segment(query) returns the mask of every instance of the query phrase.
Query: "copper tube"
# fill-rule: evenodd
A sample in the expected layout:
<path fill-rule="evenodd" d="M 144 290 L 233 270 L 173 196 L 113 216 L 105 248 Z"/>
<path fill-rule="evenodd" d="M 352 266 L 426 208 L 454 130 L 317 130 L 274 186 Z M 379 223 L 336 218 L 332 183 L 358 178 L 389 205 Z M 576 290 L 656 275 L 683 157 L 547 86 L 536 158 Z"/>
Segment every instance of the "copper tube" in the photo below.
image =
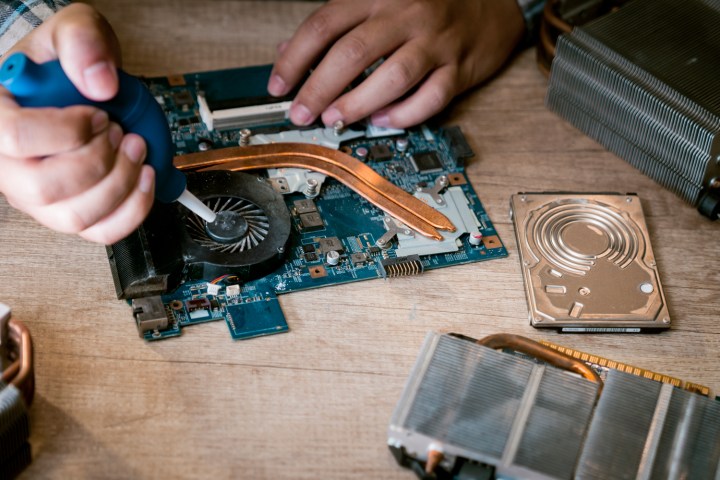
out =
<path fill-rule="evenodd" d="M 555 9 L 561 2 L 558 0 L 550 0 L 545 3 L 543 14 L 543 19 L 550 25 L 556 29 L 561 33 L 568 33 L 572 31 L 572 26 L 564 20 L 556 13 Z"/>
<path fill-rule="evenodd" d="M 21 322 L 11 319 L 9 322 L 9 336 L 12 344 L 16 348 L 14 362 L 6 369 L 2 373 L 2 381 L 13 385 L 22 393 L 27 405 L 31 405 L 34 394 L 34 377 L 32 341 L 29 331 Z"/>
<path fill-rule="evenodd" d="M 262 168 L 278 168 L 287 167 L 308 168 L 331 176 L 354 190 L 369 201 L 415 230 L 427 236 L 440 240 L 442 237 L 436 229 L 455 231 L 455 226 L 441 213 L 380 176 L 371 168 L 346 153 L 317 145 L 293 143 L 280 143 L 242 147 L 235 147 L 183 155 L 175 158 L 175 165 L 182 170 L 194 169 L 209 170 L 214 169 L 247 170 Z"/>
<path fill-rule="evenodd" d="M 550 77 L 550 71 L 555 54 L 555 42 L 552 41 L 549 36 L 548 27 L 546 23 L 542 21 L 539 32 L 539 41 L 536 47 L 537 55 L 537 63 L 540 70 L 546 77 Z"/>
<path fill-rule="evenodd" d="M 434 471 L 444 458 L 444 453 L 436 450 L 430 450 L 428 453 L 428 458 L 425 467 L 425 473 L 429 475 L 433 474 Z"/>
<path fill-rule="evenodd" d="M 459 334 L 452 334 L 452 335 L 466 340 L 470 340 L 492 349 L 509 349 L 530 355 L 551 365 L 578 374 L 587 379 L 599 384 L 598 397 L 602 389 L 603 383 L 598 374 L 593 369 L 583 362 L 574 358 L 559 352 L 527 338 L 518 335 L 510 334 L 497 334 L 488 336 L 478 340 Z"/>
<path fill-rule="evenodd" d="M 253 159 L 249 161 L 244 159 L 230 162 L 220 165 L 204 169 L 200 171 L 215 170 L 252 170 L 260 168 L 303 167 L 323 173 L 337 179 L 347 186 L 355 191 L 382 210 L 424 235 L 439 240 L 443 239 L 441 234 L 430 224 L 414 215 L 406 209 L 399 206 L 373 190 L 368 189 L 354 177 L 348 175 L 333 165 L 315 163 L 315 159 L 303 159 L 302 163 L 296 163 L 289 159 L 285 158 L 280 161 L 270 160 L 272 165 L 268 166 L 268 160 L 261 159 L 257 160 Z"/>

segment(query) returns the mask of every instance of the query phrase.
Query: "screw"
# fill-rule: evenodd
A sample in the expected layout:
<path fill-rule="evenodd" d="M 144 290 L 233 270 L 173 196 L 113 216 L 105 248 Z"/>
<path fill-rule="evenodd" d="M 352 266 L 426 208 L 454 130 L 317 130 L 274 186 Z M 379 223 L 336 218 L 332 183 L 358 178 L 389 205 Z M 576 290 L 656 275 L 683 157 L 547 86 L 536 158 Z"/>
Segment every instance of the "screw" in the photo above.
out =
<path fill-rule="evenodd" d="M 626 201 L 627 203 L 631 203 L 632 202 L 632 198 L 630 197 L 626 197 Z"/>
<path fill-rule="evenodd" d="M 306 186 L 304 192 L 303 190 L 304 195 L 308 198 L 313 198 L 318 196 L 319 190 L 319 184 L 317 180 L 313 178 L 308 178 L 306 181 Z"/>
<path fill-rule="evenodd" d="M 447 176 L 443 175 L 438 178 L 438 181 L 441 186 L 445 186 L 448 185 L 448 180 Z"/>
<path fill-rule="evenodd" d="M 670 323 L 670 319 L 666 317 L 662 319 L 663 323 L 668 324 Z"/>
<path fill-rule="evenodd" d="M 337 120 L 333 125 L 334 134 L 339 137 L 343 132 L 345 128 L 345 123 L 341 120 Z"/>
<path fill-rule="evenodd" d="M 710 188 L 711 188 L 715 189 L 720 188 L 720 178 L 716 177 L 712 179 L 711 179 L 709 184 Z"/>
<path fill-rule="evenodd" d="M 250 138 L 252 134 L 251 130 L 247 129 L 243 129 L 240 131 L 240 135 L 239 146 L 243 147 L 249 145 Z"/>
<path fill-rule="evenodd" d="M 376 245 L 385 245 L 385 243 L 386 243 L 384 239 L 378 239 L 376 243 L 378 244 Z"/>
<path fill-rule="evenodd" d="M 585 296 L 589 295 L 590 293 L 590 289 L 586 287 L 583 287 L 578 290 L 578 291 L 580 295 Z"/>
<path fill-rule="evenodd" d="M 398 152 L 404 152 L 407 150 L 409 143 L 407 138 L 400 138 L 396 140 L 396 148 Z"/>

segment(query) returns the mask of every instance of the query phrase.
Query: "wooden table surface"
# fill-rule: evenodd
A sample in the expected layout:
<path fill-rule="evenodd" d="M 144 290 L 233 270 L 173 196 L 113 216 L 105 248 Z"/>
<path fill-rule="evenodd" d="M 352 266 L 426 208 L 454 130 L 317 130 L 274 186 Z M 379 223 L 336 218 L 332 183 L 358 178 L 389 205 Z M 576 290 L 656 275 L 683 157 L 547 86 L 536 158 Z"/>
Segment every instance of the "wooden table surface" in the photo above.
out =
<path fill-rule="evenodd" d="M 116 299 L 104 247 L 46 230 L 0 201 L 0 301 L 12 305 L 15 317 L 28 325 L 35 340 L 37 393 L 31 410 L 33 461 L 24 478 L 415 478 L 396 464 L 386 447 L 386 426 L 426 332 L 433 330 L 461 332 L 477 338 L 504 331 L 551 341 L 720 389 L 720 273 L 719 224 L 707 221 L 677 198 L 546 110 L 542 104 L 547 82 L 534 65 L 534 51 L 525 51 L 491 83 L 460 98 L 447 113 L 447 123 L 461 125 L 477 155 L 468 165 L 468 174 L 511 255 L 505 259 L 435 270 L 419 277 L 370 281 L 284 295 L 279 299 L 290 326 L 290 333 L 233 343 L 223 321 L 189 328 L 178 338 L 149 344 L 139 339 L 128 305 Z M 671 330 L 657 335 L 564 335 L 530 328 L 512 225 L 508 213 L 509 195 L 522 190 L 635 191 L 641 196 L 673 323 Z M 100 0 L 94 2 L 115 26 L 122 43 L 126 70 L 138 74 L 157 75 L 272 62 L 276 43 L 286 38 L 316 4 L 306 2 L 157 0 L 151 2 Z"/>

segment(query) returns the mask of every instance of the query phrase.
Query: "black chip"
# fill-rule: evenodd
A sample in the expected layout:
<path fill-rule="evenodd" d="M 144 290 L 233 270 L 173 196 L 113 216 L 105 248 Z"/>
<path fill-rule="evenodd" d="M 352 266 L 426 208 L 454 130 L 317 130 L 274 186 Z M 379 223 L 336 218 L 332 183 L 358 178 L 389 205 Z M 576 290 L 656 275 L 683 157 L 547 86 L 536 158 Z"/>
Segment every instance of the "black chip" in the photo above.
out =
<path fill-rule="evenodd" d="M 304 253 L 310 253 L 315 251 L 315 246 L 311 244 L 306 244 L 301 246 Z"/>
<path fill-rule="evenodd" d="M 317 254 L 313 253 L 306 253 L 304 256 L 305 261 L 308 262 L 315 262 L 319 259 L 318 258 Z"/>
<path fill-rule="evenodd" d="M 186 106 L 191 106 L 194 104 L 194 100 L 190 92 L 186 90 L 175 92 L 172 93 L 173 100 L 177 106 L 181 107 Z"/>
<path fill-rule="evenodd" d="M 381 249 L 379 247 L 375 246 L 372 246 L 368 248 L 368 252 L 372 255 L 380 253 Z"/>
<path fill-rule="evenodd" d="M 422 173 L 426 173 L 441 170 L 443 166 L 436 152 L 432 151 L 424 152 L 417 153 L 412 156 L 412 162 L 417 172 Z"/>
<path fill-rule="evenodd" d="M 301 231 L 312 231 L 322 229 L 324 228 L 324 224 L 322 219 L 320 215 L 316 212 L 312 212 L 299 215 L 300 221 Z"/>
<path fill-rule="evenodd" d="M 317 207 L 312 199 L 302 199 L 294 201 L 294 206 L 298 214 L 312 213 L 317 211 Z"/>
<path fill-rule="evenodd" d="M 461 130 L 460 127 L 455 126 L 446 128 L 445 127 L 444 136 L 450 148 L 453 158 L 459 161 L 472 157 L 474 153 Z"/>
<path fill-rule="evenodd" d="M 366 262 L 367 261 L 367 257 L 365 253 L 352 253 L 350 256 L 351 262 L 355 265 L 360 265 Z"/>
<path fill-rule="evenodd" d="M 322 253 L 326 253 L 331 251 L 335 251 L 339 253 L 343 253 L 344 249 L 341 241 L 336 237 L 329 237 L 325 238 L 320 238 L 318 241 L 320 245 L 320 249 Z"/>
<path fill-rule="evenodd" d="M 383 144 L 375 145 L 370 147 L 369 152 L 370 159 L 378 161 L 384 161 L 389 160 L 393 158 L 393 153 L 387 145 Z"/>

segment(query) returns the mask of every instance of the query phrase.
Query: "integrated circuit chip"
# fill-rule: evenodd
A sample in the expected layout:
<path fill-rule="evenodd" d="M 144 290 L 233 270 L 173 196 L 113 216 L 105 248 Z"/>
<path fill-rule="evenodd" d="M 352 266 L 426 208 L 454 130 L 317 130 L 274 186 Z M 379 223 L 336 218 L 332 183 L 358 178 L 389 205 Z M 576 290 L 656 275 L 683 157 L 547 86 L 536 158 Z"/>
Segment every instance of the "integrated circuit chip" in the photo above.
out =
<path fill-rule="evenodd" d="M 385 161 L 389 160 L 393 158 L 393 153 L 387 145 L 383 144 L 377 144 L 370 147 L 370 159 L 377 161 Z"/>
<path fill-rule="evenodd" d="M 312 212 L 310 213 L 306 213 L 299 216 L 300 220 L 300 224 L 302 231 L 311 231 L 318 230 L 324 228 L 324 224 L 322 219 L 318 212 Z"/>
<path fill-rule="evenodd" d="M 190 92 L 186 90 L 179 90 L 181 91 L 176 91 L 172 93 L 172 97 L 175 104 L 180 107 L 186 107 L 184 106 L 190 107 L 194 105 L 194 100 Z"/>
<path fill-rule="evenodd" d="M 322 253 L 327 253 L 331 251 L 335 251 L 341 253 L 344 251 L 342 243 L 337 237 L 329 237 L 327 238 L 320 238 L 318 241 L 320 245 L 320 249 Z"/>
<path fill-rule="evenodd" d="M 367 255 L 364 253 L 360 252 L 358 253 L 353 253 L 350 255 L 350 259 L 354 266 L 355 265 L 360 265 L 364 264 L 367 260 Z"/>
<path fill-rule="evenodd" d="M 294 206 L 296 211 L 298 215 L 300 215 L 317 211 L 317 207 L 312 199 L 303 199 L 294 201 Z"/>
<path fill-rule="evenodd" d="M 442 163 L 437 153 L 433 151 L 415 153 L 411 158 L 412 163 L 417 172 L 422 173 L 429 173 L 439 171 L 441 171 L 443 167 Z"/>

